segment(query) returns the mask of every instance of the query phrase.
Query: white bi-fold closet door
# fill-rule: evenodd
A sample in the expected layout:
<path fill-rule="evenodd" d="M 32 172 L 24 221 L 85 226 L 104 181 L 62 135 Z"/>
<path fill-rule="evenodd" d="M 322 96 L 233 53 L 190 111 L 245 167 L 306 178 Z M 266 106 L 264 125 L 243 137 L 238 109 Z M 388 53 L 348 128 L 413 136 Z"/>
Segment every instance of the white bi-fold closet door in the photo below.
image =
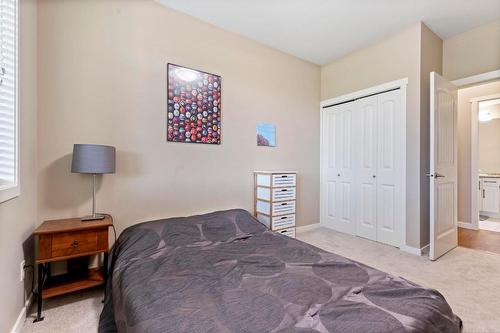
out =
<path fill-rule="evenodd" d="M 339 231 L 363 237 L 395 246 L 401 245 L 401 227 L 405 220 L 403 207 L 405 202 L 404 183 L 404 134 L 404 116 L 401 104 L 401 91 L 399 89 L 329 107 L 323 109 L 322 132 L 322 189 L 321 194 L 322 210 L 322 222 Z"/>

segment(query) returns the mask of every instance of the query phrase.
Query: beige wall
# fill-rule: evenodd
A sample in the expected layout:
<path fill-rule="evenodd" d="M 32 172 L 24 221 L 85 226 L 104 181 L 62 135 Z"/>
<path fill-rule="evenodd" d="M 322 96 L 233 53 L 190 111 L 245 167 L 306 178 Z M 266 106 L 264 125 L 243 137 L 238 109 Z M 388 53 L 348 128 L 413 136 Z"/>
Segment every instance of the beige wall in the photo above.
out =
<path fill-rule="evenodd" d="M 0 203 L 0 262 L 2 269 L 0 276 L 1 295 L 0 300 L 0 332 L 10 332 L 25 302 L 25 289 L 30 291 L 30 271 L 27 271 L 26 288 L 19 282 L 20 264 L 24 258 L 28 264 L 32 263 L 34 247 L 30 235 L 36 225 L 36 195 L 36 130 L 37 124 L 36 109 L 37 105 L 36 74 L 36 0 L 22 0 L 20 6 L 20 136 L 20 174 L 21 196 L 6 202 Z"/>
<path fill-rule="evenodd" d="M 412 79 L 408 87 L 411 98 L 417 98 L 418 94 L 420 51 L 419 41 L 420 37 L 420 23 L 414 25 L 371 46 L 354 52 L 323 66 L 321 70 L 321 99 L 324 100 L 397 79 L 408 77 Z"/>
<path fill-rule="evenodd" d="M 296 169 L 299 175 L 298 224 L 303 225 L 319 222 L 319 134 L 320 68 L 314 65 L 166 8 L 153 1 L 54 1 L 40 2 L 38 16 L 39 60 L 39 220 L 83 215 L 90 211 L 90 177 L 70 173 L 70 159 L 73 143 L 97 143 L 113 145 L 117 147 L 117 174 L 104 176 L 98 194 L 98 209 L 113 214 L 118 231 L 135 223 L 148 220 L 239 207 L 253 211 L 253 169 Z M 222 142 L 220 146 L 166 142 L 166 65 L 168 61 L 218 74 L 223 77 Z M 277 148 L 256 147 L 255 125 L 263 120 L 277 125 Z"/>
<path fill-rule="evenodd" d="M 445 40 L 443 46 L 443 72 L 445 77 L 450 80 L 453 80 L 500 69 L 500 18 L 498 20 L 463 33 Z"/>
<path fill-rule="evenodd" d="M 424 24 L 422 24 L 421 35 L 421 60 L 420 101 L 420 204 L 420 213 L 421 223 L 420 244 L 424 245 L 429 243 L 429 220 L 430 216 L 429 211 L 429 207 L 430 183 L 425 174 L 429 172 L 430 164 L 430 73 L 434 71 L 440 75 L 442 72 L 443 40 L 432 31 Z"/>
<path fill-rule="evenodd" d="M 458 220 L 462 222 L 466 222 L 470 223 L 471 205 L 471 114 L 470 99 L 480 97 L 496 94 L 500 93 L 500 81 L 497 81 L 472 87 L 461 89 L 458 92 L 458 170 Z"/>
<path fill-rule="evenodd" d="M 407 179 L 407 201 L 406 210 L 407 246 L 420 247 L 427 244 L 428 240 L 422 242 L 421 235 L 421 228 L 425 229 L 421 222 L 421 195 L 420 191 L 421 183 L 420 177 L 421 173 L 420 128 L 421 117 L 420 113 L 421 65 L 421 48 L 422 30 L 420 22 L 374 45 L 357 51 L 347 56 L 332 62 L 322 67 L 321 74 L 321 96 L 323 100 L 391 81 L 407 77 L 409 81 L 407 89 L 407 161 L 406 165 Z"/>
<path fill-rule="evenodd" d="M 482 172 L 489 173 L 500 173 L 500 119 L 496 118 L 491 121 L 485 122 L 480 122 L 478 128 L 478 150 L 479 168 Z"/>
<path fill-rule="evenodd" d="M 0 332 L 9 332 L 24 303 L 24 287 L 18 282 L 19 264 L 24 259 L 32 261 L 33 247 L 30 235 L 34 227 L 44 219 L 83 215 L 90 209 L 88 177 L 69 173 L 72 143 L 87 142 L 111 144 L 118 148 L 118 174 L 104 176 L 98 195 L 99 209 L 113 214 L 119 230 L 139 221 L 237 207 L 252 209 L 252 170 L 271 168 L 299 170 L 298 224 L 302 226 L 319 220 L 319 118 L 318 101 L 408 76 L 407 152 L 408 156 L 407 241 L 410 246 L 425 246 L 428 237 L 427 216 L 427 184 L 421 176 L 428 169 L 428 71 L 441 71 L 441 54 L 444 74 L 449 80 L 500 69 L 500 20 L 445 40 L 443 47 L 439 38 L 423 25 L 417 24 L 372 46 L 355 52 L 320 69 L 313 65 L 163 7 L 152 1 L 65 1 L 49 0 L 36 4 L 35 0 L 21 0 L 21 98 L 21 196 L 0 205 L 0 261 L 6 269 L 0 278 L 3 291 L 0 307 Z M 165 143 L 166 62 L 172 62 L 216 73 L 223 77 L 223 145 L 217 146 Z M 468 99 L 500 91 L 500 82 L 459 91 L 459 219 L 467 222 L 470 197 L 470 137 Z M 255 125 L 259 120 L 277 123 L 277 149 L 255 147 Z M 37 121 L 37 95 L 39 112 Z"/>

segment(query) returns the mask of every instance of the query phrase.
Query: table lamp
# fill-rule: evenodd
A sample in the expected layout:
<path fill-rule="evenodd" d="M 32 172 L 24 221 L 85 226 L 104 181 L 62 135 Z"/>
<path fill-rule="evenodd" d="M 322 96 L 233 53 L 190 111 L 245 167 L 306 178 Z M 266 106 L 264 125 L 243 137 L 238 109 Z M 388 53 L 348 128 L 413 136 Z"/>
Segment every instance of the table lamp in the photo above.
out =
<path fill-rule="evenodd" d="M 72 160 L 71 173 L 93 174 L 92 199 L 92 214 L 81 218 L 82 221 L 100 220 L 104 218 L 104 215 L 96 213 L 95 196 L 96 198 L 96 175 L 98 174 L 115 173 L 115 158 L 116 152 L 115 147 L 103 145 L 87 144 L 74 144 Z"/>

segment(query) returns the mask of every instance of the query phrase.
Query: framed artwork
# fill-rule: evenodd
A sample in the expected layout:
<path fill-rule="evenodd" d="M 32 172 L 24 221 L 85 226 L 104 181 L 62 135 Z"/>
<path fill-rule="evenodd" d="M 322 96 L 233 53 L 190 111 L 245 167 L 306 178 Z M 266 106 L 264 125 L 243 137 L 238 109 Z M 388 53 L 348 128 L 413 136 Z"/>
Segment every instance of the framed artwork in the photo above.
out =
<path fill-rule="evenodd" d="M 167 141 L 172 142 L 200 143 L 209 144 L 221 144 L 221 77 L 217 75 L 204 72 L 169 63 L 167 66 L 167 94 L 168 98 L 167 113 Z"/>
<path fill-rule="evenodd" d="M 276 145 L 276 127 L 274 124 L 264 123 L 258 123 L 256 127 L 257 137 L 257 146 L 262 146 L 275 147 Z"/>

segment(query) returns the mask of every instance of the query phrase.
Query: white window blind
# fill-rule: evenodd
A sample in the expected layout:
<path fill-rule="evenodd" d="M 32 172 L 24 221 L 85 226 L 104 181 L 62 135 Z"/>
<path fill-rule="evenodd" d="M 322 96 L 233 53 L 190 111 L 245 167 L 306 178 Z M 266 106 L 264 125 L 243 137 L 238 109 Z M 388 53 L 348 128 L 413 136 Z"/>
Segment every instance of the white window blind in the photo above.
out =
<path fill-rule="evenodd" d="M 18 145 L 17 138 L 18 140 L 18 95 L 18 72 L 18 40 L 17 36 L 18 32 L 17 12 L 18 0 L 0 0 L 0 192 L 4 191 L 17 187 L 18 183 L 18 153 L 17 149 Z M 3 201 L 1 194 L 0 196 L 0 202 Z"/>

